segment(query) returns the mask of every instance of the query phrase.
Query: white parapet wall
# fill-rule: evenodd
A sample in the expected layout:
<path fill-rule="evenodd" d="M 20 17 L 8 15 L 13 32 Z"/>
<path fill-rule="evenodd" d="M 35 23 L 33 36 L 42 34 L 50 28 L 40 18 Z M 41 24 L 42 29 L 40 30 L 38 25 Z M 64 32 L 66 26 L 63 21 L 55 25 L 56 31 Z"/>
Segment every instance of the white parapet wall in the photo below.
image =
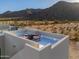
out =
<path fill-rule="evenodd" d="M 64 39 L 66 40 L 61 41 L 58 45 L 54 46 L 52 46 L 49 44 L 44 47 L 39 49 L 37 48 L 35 48 L 30 45 L 26 44 L 24 49 L 23 49 L 11 58 L 9 59 L 68 59 L 68 55 L 69 57 L 68 52 L 68 38 Z"/>
<path fill-rule="evenodd" d="M 61 39 L 63 40 L 56 43 L 57 44 L 52 45 L 51 49 L 46 49 L 42 50 L 39 54 L 40 54 L 39 57 L 40 55 L 40 59 L 69 59 L 69 51 L 68 47 L 69 49 L 68 45 L 69 47 L 68 43 L 69 45 L 68 38 L 67 36 L 65 39 Z"/>
<path fill-rule="evenodd" d="M 5 52 L 4 48 L 5 49 L 4 37 L 4 34 L 2 33 L 0 33 L 0 50 L 1 56 L 0 54 L 1 59 L 4 59 Z"/>
<path fill-rule="evenodd" d="M 48 44 L 41 48 L 37 48 L 36 46 L 36 49 L 33 45 L 33 44 L 38 45 L 37 43 L 30 41 L 26 41 L 28 40 L 24 41 L 25 43 L 24 45 L 23 43 L 24 47 L 24 48 L 18 52 L 13 56 L 9 59 L 68 59 L 69 54 L 68 56 L 69 52 L 68 49 L 69 51 L 69 46 L 68 48 L 69 44 L 69 39 L 68 41 L 69 37 L 61 34 L 51 33 L 49 33 L 42 31 L 34 29 L 30 29 L 28 28 L 25 30 L 29 31 L 33 31 L 31 32 L 35 31 L 33 32 L 37 31 L 42 34 L 45 35 L 54 37 L 59 38 L 59 41 L 52 45 L 50 44 Z M 20 44 L 19 41 L 18 43 Z M 30 42 L 29 44 L 27 43 Z M 16 37 L 16 39 L 17 39 L 17 38 Z"/>
<path fill-rule="evenodd" d="M 10 58 L 15 55 L 23 49 L 25 48 L 25 45 L 26 43 L 32 46 L 34 46 L 38 47 L 39 45 L 39 44 L 33 41 L 30 41 L 30 40 L 19 37 L 8 31 L 4 31 L 4 41 L 5 45 L 4 43 L 5 47 L 5 55 L 10 57 L 7 58 Z M 7 59 L 6 57 L 5 59 Z M 1 40 L 2 40 L 2 39 L 1 38 Z"/>
<path fill-rule="evenodd" d="M 40 49 L 32 47 L 31 45 L 26 44 L 24 49 L 17 53 L 16 55 L 11 58 L 12 59 L 40 59 L 40 55 L 41 51 L 45 50 L 44 51 L 46 50 L 50 50 L 51 46 L 50 44 L 46 45 L 45 47 Z M 48 52 L 50 51 L 46 51 Z"/>

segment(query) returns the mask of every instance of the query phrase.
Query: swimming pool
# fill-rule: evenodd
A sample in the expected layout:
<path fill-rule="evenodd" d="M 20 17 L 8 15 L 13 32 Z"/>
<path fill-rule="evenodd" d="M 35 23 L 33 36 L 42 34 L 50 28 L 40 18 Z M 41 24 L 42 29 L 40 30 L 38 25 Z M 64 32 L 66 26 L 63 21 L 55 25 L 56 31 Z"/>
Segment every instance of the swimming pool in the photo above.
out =
<path fill-rule="evenodd" d="M 53 44 L 57 42 L 58 40 L 58 38 L 55 38 L 44 35 L 40 33 L 40 40 L 38 41 L 37 42 L 42 45 L 45 45 L 51 43 L 49 44 Z M 36 33 L 29 31 L 31 32 L 24 30 L 25 31 L 21 30 L 20 31 L 16 31 L 16 34 L 19 36 L 23 36 L 25 34 L 29 35 L 34 34 Z"/>
<path fill-rule="evenodd" d="M 42 35 L 41 35 L 40 39 L 39 44 L 43 45 L 50 44 L 48 43 L 53 44 L 55 43 L 59 40 L 57 38 L 49 37 Z"/>

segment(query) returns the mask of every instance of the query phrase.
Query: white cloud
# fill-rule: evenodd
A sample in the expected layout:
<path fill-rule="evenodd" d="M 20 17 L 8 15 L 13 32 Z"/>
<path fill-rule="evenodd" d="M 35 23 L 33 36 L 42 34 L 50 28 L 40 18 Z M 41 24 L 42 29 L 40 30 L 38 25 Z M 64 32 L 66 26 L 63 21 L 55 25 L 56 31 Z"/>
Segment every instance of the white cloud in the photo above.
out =
<path fill-rule="evenodd" d="M 79 2 L 79 0 L 61 0 L 63 1 L 74 2 Z"/>

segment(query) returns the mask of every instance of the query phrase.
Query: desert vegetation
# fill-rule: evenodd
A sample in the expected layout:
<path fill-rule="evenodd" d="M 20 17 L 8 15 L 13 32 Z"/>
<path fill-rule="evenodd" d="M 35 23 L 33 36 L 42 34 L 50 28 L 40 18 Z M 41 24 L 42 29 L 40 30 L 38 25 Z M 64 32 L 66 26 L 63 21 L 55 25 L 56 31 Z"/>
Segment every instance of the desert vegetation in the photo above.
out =
<path fill-rule="evenodd" d="M 75 41 L 79 41 L 79 21 L 74 21 L 70 22 L 66 21 L 65 22 L 61 21 L 63 22 L 55 21 L 0 21 L 0 24 L 9 24 L 9 25 L 13 24 L 20 27 L 31 27 L 43 30 L 44 31 L 46 31 L 54 33 L 58 33 L 62 34 L 69 35 L 70 38 L 68 39 Z"/>
<path fill-rule="evenodd" d="M 0 25 L 7 25 L 5 24 L 10 25 L 14 25 L 20 27 L 31 27 L 39 29 L 45 31 L 53 33 L 58 33 L 62 34 L 69 35 L 69 39 L 72 41 L 70 41 L 69 50 L 70 54 L 69 52 L 70 58 L 68 59 L 78 59 L 79 57 L 77 56 L 79 56 L 78 52 L 79 54 L 79 49 L 78 44 L 77 46 L 75 42 L 78 42 L 79 40 L 79 21 L 67 21 L 69 20 L 63 21 L 32 21 L 26 20 L 28 21 L 22 20 L 24 21 L 20 20 L 8 20 L 4 21 L 6 20 L 1 20 L 0 23 Z"/>
<path fill-rule="evenodd" d="M 37 22 L 32 21 L 30 22 L 28 22 L 28 24 L 26 26 L 35 28 L 40 29 L 44 31 L 46 31 L 54 33 L 58 33 L 62 34 L 69 35 L 70 38 L 68 39 L 75 41 L 79 41 L 79 23 L 77 22 L 72 22 L 60 23 L 53 21 L 35 21 Z"/>

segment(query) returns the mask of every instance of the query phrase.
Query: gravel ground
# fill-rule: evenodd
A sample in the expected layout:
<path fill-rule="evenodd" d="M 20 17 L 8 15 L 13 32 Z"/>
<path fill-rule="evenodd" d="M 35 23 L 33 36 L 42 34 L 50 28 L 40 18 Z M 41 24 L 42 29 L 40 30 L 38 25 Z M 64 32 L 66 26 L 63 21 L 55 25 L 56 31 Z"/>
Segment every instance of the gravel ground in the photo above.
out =
<path fill-rule="evenodd" d="M 70 41 L 69 49 L 69 53 L 70 57 L 69 59 L 79 59 L 79 42 L 75 43 L 77 42 Z"/>

